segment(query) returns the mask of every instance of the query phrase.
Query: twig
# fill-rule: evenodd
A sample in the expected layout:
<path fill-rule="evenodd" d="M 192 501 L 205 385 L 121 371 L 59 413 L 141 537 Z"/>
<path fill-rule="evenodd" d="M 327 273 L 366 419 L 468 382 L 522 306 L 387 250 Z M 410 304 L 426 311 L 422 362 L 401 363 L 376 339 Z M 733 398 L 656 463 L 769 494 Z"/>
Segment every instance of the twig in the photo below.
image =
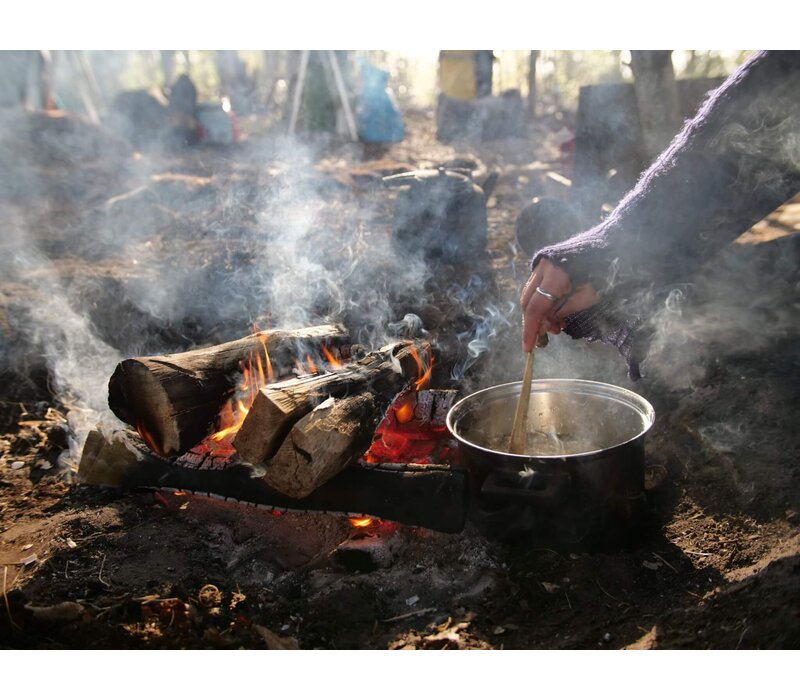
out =
<path fill-rule="evenodd" d="M 652 554 L 666 565 L 677 574 L 679 573 L 676 568 L 672 565 L 665 559 L 657 553 L 656 552 L 652 552 Z"/>
<path fill-rule="evenodd" d="M 745 626 L 739 638 L 736 646 L 735 649 L 739 649 L 739 647 L 746 632 L 748 631 L 749 627 Z"/>
<path fill-rule="evenodd" d="M 104 566 L 107 555 L 104 555 L 103 560 L 101 564 L 100 570 L 98 574 L 98 579 L 101 583 L 107 587 L 112 587 L 112 585 L 103 579 L 102 576 Z"/>
<path fill-rule="evenodd" d="M 686 550 L 684 550 L 684 553 L 691 555 L 702 556 L 704 557 L 713 556 L 713 553 L 701 552 Z"/>
<path fill-rule="evenodd" d="M 378 620 L 377 622 L 385 623 L 397 621 L 415 616 L 432 612 L 436 612 L 436 608 L 426 608 L 422 609 L 413 611 L 386 619 Z"/>
<path fill-rule="evenodd" d="M 599 589 L 607 596 L 613 600 L 621 604 L 626 604 L 620 600 L 615 597 L 609 593 L 600 585 L 599 581 L 595 577 L 595 582 Z"/>
<path fill-rule="evenodd" d="M 564 593 L 570 610 L 573 610 L 573 608 L 571 604 L 571 602 L 566 590 L 564 590 Z"/>

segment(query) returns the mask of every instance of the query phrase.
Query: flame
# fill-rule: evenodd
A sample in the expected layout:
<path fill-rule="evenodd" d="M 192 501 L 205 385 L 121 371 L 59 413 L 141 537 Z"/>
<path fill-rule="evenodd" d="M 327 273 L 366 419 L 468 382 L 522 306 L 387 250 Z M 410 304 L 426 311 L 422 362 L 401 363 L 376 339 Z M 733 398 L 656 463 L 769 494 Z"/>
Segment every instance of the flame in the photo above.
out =
<path fill-rule="evenodd" d="M 425 355 L 427 361 L 428 359 L 427 367 L 425 367 L 426 362 L 423 362 L 416 350 L 412 348 L 411 355 L 416 363 L 418 371 L 418 378 L 415 382 L 415 389 L 419 391 L 427 387 L 428 383 L 430 382 L 431 374 L 434 363 L 434 358 L 429 346 L 427 345 Z"/>
<path fill-rule="evenodd" d="M 150 449 L 157 454 L 162 454 L 162 451 L 159 449 L 158 442 L 152 434 L 147 429 L 143 422 L 139 422 L 136 427 L 137 431 Z"/>
<path fill-rule="evenodd" d="M 274 373 L 268 351 L 267 352 L 266 339 L 262 333 L 260 336 L 260 341 L 264 351 L 267 373 L 267 379 L 270 381 L 274 381 Z"/>
<path fill-rule="evenodd" d="M 322 344 L 321 350 L 327 362 L 334 368 L 340 368 L 344 365 Z"/>
<path fill-rule="evenodd" d="M 222 409 L 218 417 L 219 430 L 210 436 L 212 440 L 219 443 L 225 440 L 230 440 L 238 431 L 246 418 L 259 390 L 269 382 L 274 380 L 274 373 L 267 348 L 265 336 L 261 334 L 259 339 L 263 352 L 263 360 L 260 351 L 253 354 L 247 364 L 242 367 L 242 379 L 238 389 L 239 397 L 228 402 Z"/>
<path fill-rule="evenodd" d="M 309 353 L 306 357 L 306 362 L 310 372 L 314 374 L 316 374 L 318 371 Z"/>
<path fill-rule="evenodd" d="M 210 436 L 213 441 L 220 442 L 227 438 L 236 434 L 241 427 L 249 411 L 249 407 L 244 404 L 241 400 L 237 400 L 235 410 L 233 407 L 233 401 L 226 404 L 227 412 L 224 408 L 220 415 L 231 416 L 230 424 Z M 221 418 L 221 424 L 225 424 L 225 419 Z"/>
<path fill-rule="evenodd" d="M 370 526 L 374 522 L 372 517 L 362 517 L 358 518 L 356 517 L 352 517 L 348 519 L 350 523 L 353 527 L 364 528 Z"/>

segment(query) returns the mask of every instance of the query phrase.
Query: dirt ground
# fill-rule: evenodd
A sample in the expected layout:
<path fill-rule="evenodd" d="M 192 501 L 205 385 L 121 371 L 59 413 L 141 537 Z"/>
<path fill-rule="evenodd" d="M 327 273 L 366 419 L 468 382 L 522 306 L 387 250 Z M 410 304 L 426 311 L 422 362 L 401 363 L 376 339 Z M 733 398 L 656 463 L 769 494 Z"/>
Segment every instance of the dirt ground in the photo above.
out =
<path fill-rule="evenodd" d="M 50 136 L 48 157 L 18 170 L 2 197 L 5 220 L 20 220 L 48 263 L 2 283 L 3 387 L 0 391 L 0 647 L 15 649 L 792 649 L 800 645 L 800 467 L 797 436 L 800 353 L 797 335 L 796 221 L 787 209 L 749 235 L 760 243 L 735 250 L 720 276 L 746 258 L 772 267 L 795 261 L 780 281 L 784 304 L 766 310 L 759 344 L 737 346 L 721 330 L 686 367 L 673 355 L 682 382 L 667 381 L 663 372 L 634 385 L 626 380 L 623 362 L 606 350 L 558 337 L 546 352 L 543 372 L 614 381 L 635 388 L 654 404 L 658 420 L 647 441 L 648 525 L 631 547 L 593 551 L 532 540 L 505 542 L 486 537 L 471 523 L 455 536 L 383 522 L 367 528 L 366 535 L 391 539 L 391 563 L 365 572 L 344 564 L 335 551 L 345 540 L 362 536 L 341 516 L 307 513 L 269 514 L 240 504 L 187 495 L 124 492 L 78 485 L 70 452 L 72 399 L 60 390 L 42 347 L 15 326 L 17 309 L 39 295 L 44 306 L 55 303 L 35 281 L 56 276 L 62 287 L 90 299 L 92 332 L 121 351 L 155 352 L 218 341 L 248 328 L 239 318 L 210 320 L 188 313 L 173 318 L 129 304 L 119 290 L 143 272 L 118 255 L 111 237 L 87 241 L 81 235 L 87 208 L 144 255 L 165 259 L 177 252 L 204 269 L 213 294 L 236 283 L 232 274 L 214 281 L 209 271 L 236 269 L 252 258 L 252 239 L 263 224 L 255 192 L 267 188 L 280 167 L 242 144 L 229 151 L 200 150 L 166 156 L 129 155 L 121 145 L 114 162 L 76 162 L 74 129 L 46 130 L 32 118 L 29 128 Z M 408 114 L 409 138 L 384 150 L 358 147 L 333 139 L 320 145 L 306 167 L 309 180 L 322 185 L 328 204 L 314 216 L 338 234 L 320 243 L 339 250 L 352 226 L 388 232 L 392 201 L 377 183 L 380 175 L 441 162 L 465 150 L 435 142 L 432 114 Z M 554 135 L 563 124 L 554 118 L 535 126 L 528 140 L 481 144 L 468 153 L 484 166 L 500 168 L 499 184 L 489 203 L 490 242 L 486 264 L 500 302 L 513 302 L 526 275 L 526 256 L 514 244 L 514 222 L 520 209 L 535 195 L 553 193 L 546 172 L 560 169 Z M 465 390 L 522 376 L 515 324 L 498 345 L 493 361 L 464 383 Z M 51 182 L 48 202 L 27 200 L 26 177 Z M 217 222 L 234 221 L 223 252 L 210 231 L 209 211 Z M 28 243 L 13 237 L 3 242 L 4 256 L 12 256 Z M 137 343 L 114 343 L 122 319 Z M 182 301 L 189 310 L 199 287 L 188 287 Z M 163 205 L 171 188 L 183 194 L 177 204 Z M 3 149 L 22 148 L 20 139 L 5 140 Z M 227 182 L 246 184 L 230 198 Z M 363 199 L 373 203 L 368 215 L 358 214 Z M 251 303 L 247 290 L 238 289 L 243 307 Z M 140 190 L 127 185 L 128 176 L 145 183 Z M 791 316 L 771 319 L 780 310 Z"/>

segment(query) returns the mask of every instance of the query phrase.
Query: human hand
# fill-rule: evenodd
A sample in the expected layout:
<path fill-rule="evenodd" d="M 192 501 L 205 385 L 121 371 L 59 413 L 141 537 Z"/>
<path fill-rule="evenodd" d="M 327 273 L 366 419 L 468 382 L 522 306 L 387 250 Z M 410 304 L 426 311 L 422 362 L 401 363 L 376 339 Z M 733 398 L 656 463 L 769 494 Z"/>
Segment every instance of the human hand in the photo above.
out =
<path fill-rule="evenodd" d="M 574 291 L 567 271 L 543 257 L 538 263 L 524 286 L 520 301 L 523 317 L 523 327 L 522 344 L 524 352 L 531 352 L 539 336 L 548 332 L 556 334 L 560 333 L 564 326 L 563 319 L 571 314 L 594 305 L 600 301 L 600 297 L 590 284 L 579 285 Z"/>

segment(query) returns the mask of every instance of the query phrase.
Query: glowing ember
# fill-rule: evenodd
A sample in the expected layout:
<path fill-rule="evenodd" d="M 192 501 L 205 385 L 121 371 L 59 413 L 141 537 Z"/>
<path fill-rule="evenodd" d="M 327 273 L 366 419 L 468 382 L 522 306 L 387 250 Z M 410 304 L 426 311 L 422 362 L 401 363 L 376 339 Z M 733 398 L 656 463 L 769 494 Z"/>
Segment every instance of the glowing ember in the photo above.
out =
<path fill-rule="evenodd" d="M 374 522 L 372 518 L 368 517 L 359 518 L 351 517 L 349 521 L 351 525 L 357 528 L 364 528 L 370 526 Z"/>
<path fill-rule="evenodd" d="M 395 416 L 398 422 L 402 424 L 408 422 L 413 419 L 414 415 L 415 402 L 412 400 L 400 402 L 394 407 Z"/>
<path fill-rule="evenodd" d="M 361 459 L 368 463 L 408 463 L 425 464 L 440 463 L 449 461 L 452 445 L 446 426 L 419 419 L 415 415 L 418 398 L 416 392 L 410 390 L 397 398 L 378 427 L 373 441 L 369 449 Z"/>

